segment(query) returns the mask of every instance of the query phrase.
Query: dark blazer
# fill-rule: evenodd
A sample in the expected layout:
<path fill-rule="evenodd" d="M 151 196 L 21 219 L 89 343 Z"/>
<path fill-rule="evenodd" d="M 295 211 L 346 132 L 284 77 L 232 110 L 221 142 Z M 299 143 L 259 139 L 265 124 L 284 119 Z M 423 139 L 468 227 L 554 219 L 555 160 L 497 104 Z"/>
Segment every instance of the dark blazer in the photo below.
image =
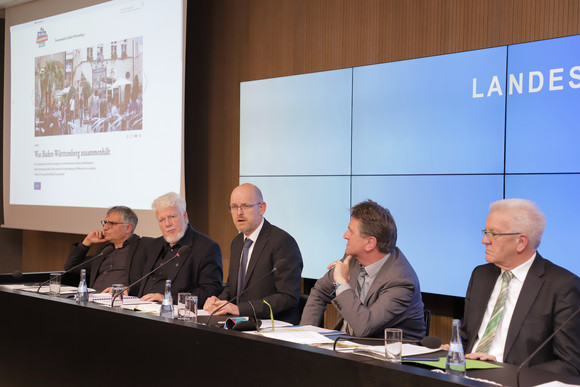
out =
<path fill-rule="evenodd" d="M 299 248 L 293 237 L 283 230 L 265 221 L 256 241 L 250 259 L 245 279 L 244 289 L 248 289 L 236 303 L 240 311 L 240 315 L 247 316 L 253 316 L 252 303 L 258 318 L 270 318 L 270 308 L 261 300 L 266 300 L 271 306 L 275 319 L 289 322 L 294 324 L 298 323 L 300 317 L 298 307 L 301 288 L 301 277 L 303 262 Z M 227 284 L 219 297 L 221 299 L 228 300 L 236 296 L 237 291 L 238 273 L 244 239 L 243 233 L 239 233 L 233 240 L 231 245 L 230 264 Z M 276 266 L 276 271 L 257 283 L 255 282 L 271 271 Z"/>
<path fill-rule="evenodd" d="M 139 279 L 140 278 L 144 261 L 142 255 L 139 251 L 142 240 L 138 235 L 134 234 L 127 240 L 128 256 L 127 275 L 128 281 L 127 285 Z M 87 257 L 88 247 L 79 242 L 73 244 L 67 260 L 64 266 L 65 271 L 73 267 L 80 264 L 101 253 L 104 248 L 108 246 L 115 246 L 111 243 L 105 243 L 99 248 L 94 256 Z M 89 287 L 92 287 L 96 280 L 99 268 L 106 256 L 101 256 L 83 266 L 79 267 L 78 272 L 83 268 L 87 270 L 87 277 L 89 280 Z M 136 290 L 131 290 L 130 295 L 137 295 Z"/>
<path fill-rule="evenodd" d="M 336 329 L 341 329 L 345 319 L 353 330 L 354 335 L 361 337 L 384 337 L 384 328 L 401 328 L 405 339 L 422 339 L 425 334 L 424 307 L 418 278 L 414 270 L 402 252 L 396 247 L 379 271 L 369 290 L 363 304 L 355 294 L 360 268 L 360 264 L 356 259 L 352 259 L 350 265 L 350 278 L 349 282 L 351 289 L 343 291 L 339 296 L 334 294 L 333 276 L 330 271 L 317 281 L 310 294 L 302 315 L 301 324 L 319 326 L 322 322 L 324 312 L 328 304 L 332 302 L 339 312 Z"/>
<path fill-rule="evenodd" d="M 198 297 L 198 305 L 203 305 L 208 297 L 219 294 L 222 290 L 223 276 L 221 251 L 219 245 L 209 237 L 197 231 L 188 224 L 188 229 L 178 244 L 182 246 L 186 245 L 190 246 L 189 252 L 182 257 L 177 258 L 168 265 L 175 265 L 178 270 L 171 270 L 172 274 L 168 279 L 172 281 L 172 295 L 174 302 L 177 302 L 177 293 L 182 292 L 189 292 Z M 164 247 L 167 243 L 163 237 L 153 239 L 144 237 L 145 253 L 146 257 L 143 269 L 143 275 L 152 271 L 157 260 L 164 251 Z M 141 282 L 139 289 L 139 296 L 144 296 L 147 279 Z"/>
<path fill-rule="evenodd" d="M 504 352 L 504 362 L 519 365 L 557 328 L 580 307 L 580 279 L 572 273 L 541 257 L 538 253 L 528 273 L 516 305 L 508 331 Z M 472 352 L 494 284 L 502 271 L 494 264 L 486 264 L 474 268 L 466 294 L 464 319 L 461 330 L 462 340 L 466 353 Z M 530 361 L 529 366 L 558 373 L 559 372 L 575 375 L 580 373 L 580 313 L 561 330 L 547 346 L 543 349 Z"/>

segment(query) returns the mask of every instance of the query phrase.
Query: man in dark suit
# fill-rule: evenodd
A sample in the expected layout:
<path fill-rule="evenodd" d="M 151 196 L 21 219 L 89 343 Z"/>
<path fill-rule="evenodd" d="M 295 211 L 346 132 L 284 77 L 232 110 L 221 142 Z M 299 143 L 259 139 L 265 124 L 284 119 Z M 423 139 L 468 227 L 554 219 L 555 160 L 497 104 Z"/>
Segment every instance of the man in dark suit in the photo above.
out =
<path fill-rule="evenodd" d="M 136 253 L 141 243 L 141 238 L 134 233 L 139 218 L 130 208 L 123 206 L 116 206 L 108 209 L 105 220 L 101 221 L 104 229 L 91 231 L 81 243 L 74 243 L 64 266 L 66 271 L 84 262 L 88 263 L 80 267 L 78 271 L 83 268 L 87 269 L 88 286 L 100 292 L 110 292 L 111 286 L 118 283 L 126 285 L 140 278 L 143 261 L 139 258 L 140 254 Z M 87 256 L 90 246 L 99 243 L 105 243 L 97 250 L 96 255 L 100 254 L 106 246 L 112 246 L 116 249 L 109 254 L 94 258 L 93 262 L 87 262 L 93 257 Z"/>
<path fill-rule="evenodd" d="M 215 314 L 254 316 L 254 311 L 258 318 L 270 318 L 270 306 L 276 319 L 293 323 L 297 323 L 299 319 L 298 305 L 301 288 L 301 276 L 303 265 L 300 249 L 293 237 L 283 230 L 270 224 L 263 216 L 267 208 L 261 192 L 255 185 L 243 184 L 233 190 L 230 200 L 230 211 L 235 225 L 240 233 L 232 240 L 228 281 L 224 290 L 219 296 L 208 299 L 204 306 L 205 310 L 211 312 L 225 304 L 230 299 L 244 292 L 238 300 L 226 305 Z M 275 267 L 276 271 L 268 275 Z"/>
<path fill-rule="evenodd" d="M 222 289 L 222 280 L 223 276 L 221 251 L 219 245 L 207 236 L 195 230 L 189 223 L 184 199 L 176 193 L 171 192 L 161 196 L 152 203 L 163 236 L 155 239 L 149 239 L 144 242 L 146 249 L 146 260 L 144 266 L 143 273 L 148 273 L 159 268 L 142 282 L 139 293 L 143 300 L 150 301 L 163 301 L 166 280 L 172 280 L 172 295 L 174 302 L 177 302 L 177 293 L 182 292 L 189 292 L 198 297 L 198 303 L 203 304 L 207 297 L 219 294 Z M 163 263 L 173 258 L 182 246 L 189 246 L 188 252 L 174 259 L 168 264 Z"/>
<path fill-rule="evenodd" d="M 465 299 L 465 311 L 461 332 L 467 358 L 497 361 L 519 365 L 551 334 L 563 324 L 580 306 L 580 279 L 572 273 L 541 257 L 537 251 L 545 226 L 545 217 L 534 203 L 523 199 L 506 199 L 492 203 L 483 234 L 482 242 L 486 247 L 486 264 L 476 267 L 472 274 Z M 554 372 L 578 375 L 580 371 L 580 314 L 568 322 L 549 344 L 530 360 L 529 366 Z"/>
<path fill-rule="evenodd" d="M 300 324 L 305 325 L 321 325 L 327 304 L 332 303 L 337 309 L 339 313 L 336 329 L 345 330 L 347 334 L 362 337 L 384 337 L 384 328 L 401 328 L 405 339 L 422 339 L 425 334 L 424 311 L 419 283 L 416 273 L 401 251 L 396 247 L 397 229 L 393 218 L 389 211 L 371 200 L 355 205 L 351 210 L 351 220 L 343 238 L 348 240 L 345 252 L 346 258 L 335 261 L 328 266 L 329 271 L 317 281 L 308 298 Z"/>

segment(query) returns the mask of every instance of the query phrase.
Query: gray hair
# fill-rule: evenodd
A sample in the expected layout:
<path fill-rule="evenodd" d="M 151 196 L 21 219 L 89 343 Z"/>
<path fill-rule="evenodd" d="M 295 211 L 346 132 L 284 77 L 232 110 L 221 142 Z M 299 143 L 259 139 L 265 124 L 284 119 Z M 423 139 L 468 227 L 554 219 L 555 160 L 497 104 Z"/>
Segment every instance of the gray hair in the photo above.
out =
<path fill-rule="evenodd" d="M 186 207 L 185 200 L 181 196 L 174 192 L 170 192 L 163 195 L 154 200 L 152 204 L 152 209 L 156 211 L 162 209 L 170 207 L 176 207 L 182 213 L 186 213 Z"/>
<path fill-rule="evenodd" d="M 107 215 L 108 215 L 114 212 L 121 214 L 124 223 L 127 223 L 132 225 L 131 233 L 135 233 L 134 232 L 137 226 L 138 221 L 138 217 L 134 211 L 130 208 L 125 206 L 114 206 L 107 211 Z"/>
<path fill-rule="evenodd" d="M 540 244 L 545 227 L 546 219 L 544 215 L 535 203 L 526 199 L 504 199 L 492 203 L 489 208 L 490 212 L 499 211 L 505 211 L 509 212 L 513 215 L 509 221 L 510 232 L 516 232 L 525 233 L 528 237 L 533 248 L 537 249 Z"/>

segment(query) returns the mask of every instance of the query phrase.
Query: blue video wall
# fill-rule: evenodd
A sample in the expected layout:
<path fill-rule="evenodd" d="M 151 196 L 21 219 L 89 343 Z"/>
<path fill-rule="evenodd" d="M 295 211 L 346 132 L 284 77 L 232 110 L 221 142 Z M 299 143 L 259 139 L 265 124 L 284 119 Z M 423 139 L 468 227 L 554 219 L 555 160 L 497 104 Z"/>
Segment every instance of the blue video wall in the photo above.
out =
<path fill-rule="evenodd" d="M 261 187 L 267 206 L 266 219 L 292 233 L 299 243 L 305 262 L 303 277 L 318 278 L 323 275 L 329 262 L 343 256 L 346 241 L 342 238 L 348 224 L 350 206 L 367 199 L 375 200 L 392 212 L 398 227 L 398 245 L 417 271 L 424 292 L 464 297 L 471 272 L 475 266 L 485 263 L 481 236 L 490 203 L 503 198 L 521 197 L 535 201 L 546 214 L 547 227 L 539 250 L 543 256 L 578 274 L 580 267 L 572 242 L 580 229 L 573 216 L 579 213 L 580 147 L 580 36 L 556 39 L 425 58 L 241 83 L 240 144 L 240 182 L 250 182 Z"/>

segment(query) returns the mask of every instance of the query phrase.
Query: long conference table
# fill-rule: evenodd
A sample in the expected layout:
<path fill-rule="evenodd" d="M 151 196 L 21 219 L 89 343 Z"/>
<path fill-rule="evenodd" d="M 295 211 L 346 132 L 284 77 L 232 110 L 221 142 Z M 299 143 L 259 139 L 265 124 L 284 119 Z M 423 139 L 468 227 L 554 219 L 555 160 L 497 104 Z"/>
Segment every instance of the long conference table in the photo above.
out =
<path fill-rule="evenodd" d="M 502 369 L 480 370 L 468 370 L 466 378 L 437 373 L 417 365 L 394 364 L 357 355 L 272 339 L 260 336 L 203 325 L 204 317 L 199 317 L 198 324 L 168 319 L 123 309 L 115 309 L 91 303 L 85 306 L 78 305 L 73 299 L 14 290 L 0 289 L 0 305 L 3 310 L 0 314 L 0 386 L 148 386 L 195 385 L 202 383 L 210 385 L 269 386 L 389 386 L 430 387 L 459 385 L 476 386 L 490 386 L 494 384 L 469 378 L 479 378 L 509 386 L 516 386 L 516 366 L 505 364 Z M 568 377 L 525 368 L 520 375 L 520 386 L 530 386 L 557 379 L 572 384 L 580 384 L 580 378 Z M 15 282 L 9 275 L 0 275 L 0 283 Z"/>

